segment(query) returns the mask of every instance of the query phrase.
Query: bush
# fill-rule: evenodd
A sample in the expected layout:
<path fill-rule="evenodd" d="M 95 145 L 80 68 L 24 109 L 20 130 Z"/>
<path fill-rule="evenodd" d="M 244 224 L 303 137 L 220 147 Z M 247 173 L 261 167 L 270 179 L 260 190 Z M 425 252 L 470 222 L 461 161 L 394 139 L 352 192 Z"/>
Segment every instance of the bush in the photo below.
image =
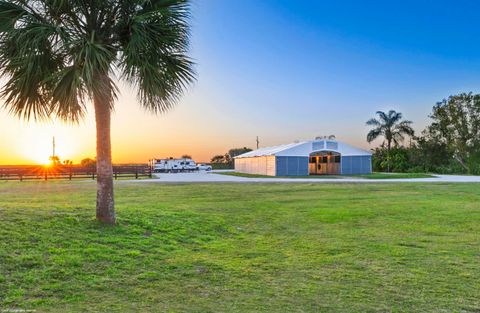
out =
<path fill-rule="evenodd" d="M 211 163 L 212 169 L 216 170 L 221 169 L 234 169 L 234 164 L 232 163 Z"/>

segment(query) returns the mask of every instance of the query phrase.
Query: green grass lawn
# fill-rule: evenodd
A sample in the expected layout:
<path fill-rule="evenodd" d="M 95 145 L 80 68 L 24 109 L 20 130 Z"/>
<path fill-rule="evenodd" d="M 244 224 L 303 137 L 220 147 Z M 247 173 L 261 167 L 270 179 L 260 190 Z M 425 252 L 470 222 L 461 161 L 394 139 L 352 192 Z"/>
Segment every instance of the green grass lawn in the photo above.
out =
<path fill-rule="evenodd" d="M 480 312 L 480 184 L 217 184 L 175 184 L 116 182 L 116 191 L 119 225 L 115 227 L 101 226 L 94 221 L 95 186 L 92 181 L 68 182 L 0 182 L 0 312 L 10 309 L 24 309 L 39 312 Z"/>
<path fill-rule="evenodd" d="M 370 179 L 399 179 L 418 178 L 432 178 L 436 176 L 430 174 L 424 173 L 391 173 L 379 172 L 375 172 L 370 174 L 364 175 L 356 175 L 352 177 L 360 177 Z"/>
<path fill-rule="evenodd" d="M 312 179 L 319 178 L 323 178 L 340 179 L 344 176 L 336 175 L 319 175 L 297 176 L 272 176 L 257 174 L 253 174 L 237 172 L 229 171 L 231 172 L 214 172 L 214 174 L 219 174 L 224 175 L 241 177 L 250 178 L 314 178 Z"/>
<path fill-rule="evenodd" d="M 331 179 L 352 178 L 380 179 L 396 179 L 419 178 L 432 178 L 436 176 L 424 173 L 391 173 L 375 172 L 370 174 L 360 175 L 319 175 L 297 176 L 271 176 L 256 174 L 252 174 L 236 172 L 215 172 L 215 174 L 243 177 L 250 178 L 303 178 L 322 179 L 327 178 Z"/>

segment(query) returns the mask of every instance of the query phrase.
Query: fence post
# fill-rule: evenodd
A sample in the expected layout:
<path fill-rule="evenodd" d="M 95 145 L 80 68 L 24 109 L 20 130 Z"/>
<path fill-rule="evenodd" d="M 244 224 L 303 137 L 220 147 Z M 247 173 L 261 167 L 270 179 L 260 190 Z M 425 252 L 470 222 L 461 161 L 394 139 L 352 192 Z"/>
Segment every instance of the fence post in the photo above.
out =
<path fill-rule="evenodd" d="M 45 177 L 44 178 L 46 182 L 48 179 L 48 171 L 45 170 Z"/>
<path fill-rule="evenodd" d="M 114 171 L 115 180 L 117 180 L 117 171 Z"/>
<path fill-rule="evenodd" d="M 23 181 L 23 176 L 24 175 L 20 174 L 19 173 L 20 181 Z"/>
<path fill-rule="evenodd" d="M 69 170 L 69 180 L 72 180 L 72 168 L 70 165 Z"/>
<path fill-rule="evenodd" d="M 138 179 L 138 168 L 139 167 L 135 166 L 135 178 Z"/>
<path fill-rule="evenodd" d="M 92 172 L 92 179 L 95 180 L 95 172 Z"/>

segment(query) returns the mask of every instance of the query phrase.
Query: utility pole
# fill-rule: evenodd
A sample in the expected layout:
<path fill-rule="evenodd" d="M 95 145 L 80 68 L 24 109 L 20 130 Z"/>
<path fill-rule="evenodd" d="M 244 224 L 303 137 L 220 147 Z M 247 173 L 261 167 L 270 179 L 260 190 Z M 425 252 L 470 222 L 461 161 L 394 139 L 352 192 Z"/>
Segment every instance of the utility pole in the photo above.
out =
<path fill-rule="evenodd" d="M 53 135 L 52 146 L 52 156 L 54 159 L 55 155 L 55 138 Z"/>
<path fill-rule="evenodd" d="M 256 147 L 258 151 L 259 148 L 259 138 L 257 135 L 256 140 Z"/>

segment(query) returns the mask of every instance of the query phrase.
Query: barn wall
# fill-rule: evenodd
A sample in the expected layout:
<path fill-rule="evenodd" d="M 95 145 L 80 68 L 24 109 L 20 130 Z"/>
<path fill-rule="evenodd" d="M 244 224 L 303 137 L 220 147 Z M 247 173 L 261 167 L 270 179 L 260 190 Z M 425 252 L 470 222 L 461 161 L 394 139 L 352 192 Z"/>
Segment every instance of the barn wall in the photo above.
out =
<path fill-rule="evenodd" d="M 371 156 L 341 156 L 341 174 L 344 175 L 367 174 L 371 174 L 372 170 Z"/>
<path fill-rule="evenodd" d="M 250 174 L 257 174 L 262 175 L 275 176 L 276 170 L 275 156 L 261 156 L 263 157 L 239 158 L 235 159 L 235 171 L 238 172 Z"/>
<path fill-rule="evenodd" d="M 309 158 L 307 157 L 282 156 L 276 156 L 276 176 L 309 176 Z"/>

